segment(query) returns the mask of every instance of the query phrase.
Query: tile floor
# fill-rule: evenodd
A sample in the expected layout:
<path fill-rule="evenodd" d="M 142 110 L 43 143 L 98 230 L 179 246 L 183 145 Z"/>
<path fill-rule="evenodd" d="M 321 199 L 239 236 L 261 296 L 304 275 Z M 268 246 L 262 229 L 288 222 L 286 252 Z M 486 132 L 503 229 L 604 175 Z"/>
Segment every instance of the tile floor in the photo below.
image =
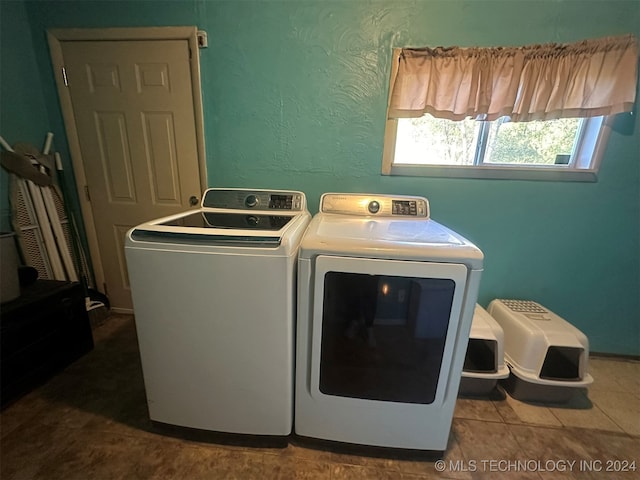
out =
<path fill-rule="evenodd" d="M 490 399 L 459 399 L 444 463 L 388 456 L 384 457 L 359 456 L 310 448 L 294 439 L 286 448 L 250 448 L 191 441 L 158 434 L 148 420 L 133 317 L 124 315 L 113 315 L 94 331 L 95 349 L 45 384 L 6 408 L 0 415 L 1 442 L 0 457 L 0 479 L 241 479 L 423 479 L 438 478 L 471 479 L 640 478 L 640 362 L 591 357 L 591 372 L 596 380 L 587 395 L 562 408 L 527 404 L 498 393 Z"/>

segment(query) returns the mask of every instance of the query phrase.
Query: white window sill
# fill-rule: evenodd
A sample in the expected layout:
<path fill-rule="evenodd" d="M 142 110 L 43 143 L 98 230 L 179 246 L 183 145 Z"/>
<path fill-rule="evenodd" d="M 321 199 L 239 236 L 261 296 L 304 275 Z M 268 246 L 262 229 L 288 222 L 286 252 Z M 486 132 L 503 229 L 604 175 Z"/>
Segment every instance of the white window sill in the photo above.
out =
<path fill-rule="evenodd" d="M 383 172 L 384 175 L 403 176 L 470 178 L 493 179 L 524 180 L 549 181 L 584 182 L 597 182 L 597 170 L 588 169 L 565 168 L 554 166 L 525 167 L 491 166 L 457 166 L 396 164 L 391 166 L 389 172 Z"/>

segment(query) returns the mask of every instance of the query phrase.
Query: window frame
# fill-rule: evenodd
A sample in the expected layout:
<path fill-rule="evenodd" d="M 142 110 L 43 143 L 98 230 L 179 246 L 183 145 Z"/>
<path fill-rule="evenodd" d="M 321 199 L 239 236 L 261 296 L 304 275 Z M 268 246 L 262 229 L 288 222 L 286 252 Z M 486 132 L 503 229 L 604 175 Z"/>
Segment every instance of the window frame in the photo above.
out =
<path fill-rule="evenodd" d="M 599 169 L 611 128 L 613 116 L 603 117 L 586 118 L 576 143 L 576 148 L 569 165 L 499 165 L 493 164 L 463 165 L 422 165 L 394 163 L 398 119 L 387 118 L 384 138 L 382 175 L 401 176 L 434 177 L 528 180 L 596 182 Z"/>
<path fill-rule="evenodd" d="M 582 182 L 597 182 L 597 176 L 604 151 L 611 129 L 610 117 L 586 118 L 580 133 L 576 148 L 569 165 L 500 165 L 483 163 L 476 165 L 420 165 L 396 163 L 395 158 L 396 136 L 398 125 L 398 119 L 387 119 L 384 140 L 382 175 L 391 175 L 421 177 L 447 177 L 528 180 L 540 180 Z"/>

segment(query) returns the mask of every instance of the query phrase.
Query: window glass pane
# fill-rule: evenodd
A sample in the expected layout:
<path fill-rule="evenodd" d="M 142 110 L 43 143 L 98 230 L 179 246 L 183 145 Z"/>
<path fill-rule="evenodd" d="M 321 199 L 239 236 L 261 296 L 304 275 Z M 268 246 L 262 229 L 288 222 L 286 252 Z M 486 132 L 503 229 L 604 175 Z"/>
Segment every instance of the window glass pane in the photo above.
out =
<path fill-rule="evenodd" d="M 467 119 L 463 121 L 453 121 L 437 119 L 428 114 L 420 118 L 398 119 L 394 163 L 405 164 L 448 165 L 473 165 L 478 135 L 481 123 L 471 119 Z"/>
<path fill-rule="evenodd" d="M 448 279 L 412 278 L 336 272 L 329 272 L 325 275 L 320 368 L 320 391 L 328 395 L 397 402 L 429 404 L 434 401 L 441 366 L 455 286 L 455 281 Z"/>
<path fill-rule="evenodd" d="M 572 153 L 575 139 L 580 127 L 581 119 L 572 118 L 542 121 L 520 122 L 510 122 L 508 117 L 503 117 L 490 123 L 489 133 L 483 163 L 491 164 L 558 165 L 568 164 Z"/>

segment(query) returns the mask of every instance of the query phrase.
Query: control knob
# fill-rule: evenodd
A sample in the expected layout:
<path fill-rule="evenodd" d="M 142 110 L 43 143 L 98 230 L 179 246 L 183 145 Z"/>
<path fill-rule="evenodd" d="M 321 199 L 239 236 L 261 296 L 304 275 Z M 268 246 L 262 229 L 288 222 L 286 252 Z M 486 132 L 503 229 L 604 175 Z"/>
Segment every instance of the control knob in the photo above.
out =
<path fill-rule="evenodd" d="M 380 203 L 374 200 L 375 201 L 371 201 L 368 205 L 368 210 L 371 214 L 375 214 L 379 212 L 380 208 Z"/>
<path fill-rule="evenodd" d="M 259 201 L 258 197 L 253 194 L 249 194 L 245 199 L 245 204 L 248 208 L 252 208 L 258 205 Z"/>

